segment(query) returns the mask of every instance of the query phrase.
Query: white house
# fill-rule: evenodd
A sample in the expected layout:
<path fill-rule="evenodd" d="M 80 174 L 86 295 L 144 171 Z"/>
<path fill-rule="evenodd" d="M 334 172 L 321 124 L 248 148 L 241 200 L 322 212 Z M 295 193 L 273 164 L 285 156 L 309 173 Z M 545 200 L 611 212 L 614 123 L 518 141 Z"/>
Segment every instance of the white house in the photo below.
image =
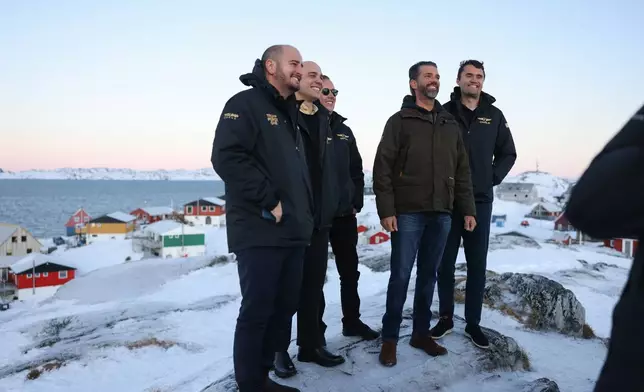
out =
<path fill-rule="evenodd" d="M 526 204 L 532 204 L 539 201 L 539 193 L 534 183 L 501 183 L 496 188 L 496 197 L 501 200 L 510 201 Z"/>
<path fill-rule="evenodd" d="M 144 228 L 134 236 L 134 243 L 135 250 L 140 251 L 146 254 L 167 258 L 192 257 L 206 255 L 205 233 L 200 228 L 183 224 L 175 221 L 167 220 L 162 220 L 149 225 Z"/>

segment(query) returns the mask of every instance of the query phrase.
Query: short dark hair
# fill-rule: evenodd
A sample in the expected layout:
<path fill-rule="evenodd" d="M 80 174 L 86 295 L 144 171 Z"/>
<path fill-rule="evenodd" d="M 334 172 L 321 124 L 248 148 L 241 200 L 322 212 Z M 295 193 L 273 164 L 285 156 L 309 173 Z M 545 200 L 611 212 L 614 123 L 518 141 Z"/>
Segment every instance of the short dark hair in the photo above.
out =
<path fill-rule="evenodd" d="M 459 67 L 457 75 L 457 80 L 461 80 L 460 79 L 461 74 L 466 66 L 470 65 L 474 67 L 483 71 L 483 76 L 485 79 L 486 75 L 484 65 L 485 64 L 481 61 L 476 60 L 472 59 L 468 59 L 468 60 L 461 61 Z"/>
<path fill-rule="evenodd" d="M 261 60 L 262 66 L 265 66 L 266 61 L 270 59 L 276 61 L 279 56 L 282 55 L 283 51 L 285 45 L 273 45 L 266 49 L 262 55 Z"/>
<path fill-rule="evenodd" d="M 324 82 L 324 80 L 330 80 L 330 77 L 328 75 L 324 74 L 322 76 L 321 74 L 321 78 Z"/>
<path fill-rule="evenodd" d="M 409 68 L 409 81 L 413 80 L 417 80 L 418 77 L 420 73 L 420 68 L 423 66 L 432 66 L 438 68 L 436 63 L 432 61 L 421 61 L 416 63 Z M 410 91 L 412 96 L 414 95 L 414 91 L 410 86 Z"/>

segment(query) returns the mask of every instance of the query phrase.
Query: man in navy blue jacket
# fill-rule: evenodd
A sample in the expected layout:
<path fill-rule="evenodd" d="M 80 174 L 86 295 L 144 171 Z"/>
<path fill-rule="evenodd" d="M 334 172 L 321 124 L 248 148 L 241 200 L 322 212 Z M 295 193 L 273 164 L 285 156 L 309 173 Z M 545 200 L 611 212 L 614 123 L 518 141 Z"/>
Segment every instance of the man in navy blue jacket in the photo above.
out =
<path fill-rule="evenodd" d="M 357 241 L 358 239 L 356 214 L 360 212 L 364 203 L 364 176 L 362 159 L 358 149 L 355 137 L 350 127 L 345 123 L 346 119 L 335 111 L 336 98 L 338 91 L 328 76 L 324 75 L 320 101 L 323 106 L 331 112 L 330 123 L 333 134 L 336 169 L 340 199 L 338 212 L 333 221 L 330 233 L 330 242 L 335 258 L 335 262 L 340 278 L 341 302 L 343 317 L 343 336 L 353 336 L 368 340 L 375 339 L 380 335 L 360 320 L 360 300 L 358 292 L 358 283 L 360 274 L 358 267 Z M 322 330 L 327 328 L 321 319 Z"/>
<path fill-rule="evenodd" d="M 469 157 L 471 175 L 476 207 L 477 227 L 471 232 L 464 230 L 462 214 L 455 211 L 450 233 L 446 244 L 438 274 L 439 313 L 440 317 L 438 324 L 432 330 L 432 337 L 438 340 L 453 329 L 455 265 L 462 237 L 467 266 L 467 275 L 465 301 L 466 334 L 477 347 L 487 348 L 489 343 L 479 326 L 481 315 L 485 284 L 488 247 L 493 198 L 493 187 L 501 183 L 515 163 L 517 155 L 511 132 L 506 119 L 501 110 L 494 106 L 495 98 L 482 91 L 485 78 L 484 64 L 473 59 L 461 62 L 457 75 L 457 85 L 451 95 L 451 100 L 443 106 L 458 120 Z"/>
<path fill-rule="evenodd" d="M 256 61 L 252 72 L 239 77 L 243 85 L 252 87 L 236 94 L 226 102 L 216 129 L 211 156 L 212 166 L 225 183 L 227 211 L 227 234 L 229 251 L 236 254 L 242 299 L 234 337 L 233 357 L 235 376 L 240 392 L 272 391 L 298 391 L 298 389 L 277 384 L 268 377 L 278 342 L 285 334 L 289 335 L 291 319 L 297 310 L 302 279 L 305 250 L 310 243 L 314 228 L 313 197 L 302 136 L 297 125 L 298 113 L 294 93 L 299 90 L 302 77 L 302 59 L 298 49 L 287 45 L 276 45 L 267 49 L 261 58 Z"/>

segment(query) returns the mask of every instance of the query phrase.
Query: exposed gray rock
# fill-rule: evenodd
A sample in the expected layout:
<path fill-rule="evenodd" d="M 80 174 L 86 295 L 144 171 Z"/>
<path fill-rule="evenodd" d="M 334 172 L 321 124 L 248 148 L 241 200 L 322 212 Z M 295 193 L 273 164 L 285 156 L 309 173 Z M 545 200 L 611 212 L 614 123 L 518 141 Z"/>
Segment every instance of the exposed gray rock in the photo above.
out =
<path fill-rule="evenodd" d="M 390 270 L 390 253 L 383 254 L 382 252 L 378 254 L 366 254 L 360 255 L 359 263 L 364 265 L 369 268 L 375 272 L 385 272 Z"/>
<path fill-rule="evenodd" d="M 546 378 L 541 378 L 536 380 L 525 385 L 521 391 L 522 392 L 561 392 L 556 382 L 553 381 Z"/>
<path fill-rule="evenodd" d="M 511 231 L 511 232 L 499 234 L 490 237 L 489 244 L 489 250 L 492 251 L 502 249 L 512 249 L 516 247 L 541 248 L 541 245 L 534 239 L 524 234 L 515 231 Z"/>
<path fill-rule="evenodd" d="M 498 309 L 534 329 L 547 331 L 552 330 L 573 336 L 582 337 L 585 320 L 585 310 L 572 291 L 565 288 L 558 282 L 539 275 L 515 273 L 505 273 L 500 275 L 488 273 L 484 297 L 485 304 L 493 308 Z M 465 295 L 466 279 L 459 279 L 455 287 L 455 294 L 457 298 Z"/>
<path fill-rule="evenodd" d="M 441 389 L 471 375 L 494 371 L 510 371 L 529 370 L 529 362 L 525 353 L 519 346 L 515 340 L 490 329 L 483 329 L 490 341 L 491 347 L 487 350 L 479 350 L 463 335 L 464 323 L 463 318 L 455 318 L 455 332 L 440 340 L 449 351 L 446 356 L 432 358 L 420 350 L 412 348 L 409 344 L 409 338 L 411 331 L 411 310 L 406 310 L 401 328 L 401 338 L 398 345 L 398 364 L 391 368 L 383 367 L 378 360 L 381 341 L 360 341 L 343 344 L 346 340 L 339 336 L 336 342 L 329 340 L 329 345 L 332 350 L 341 354 L 347 359 L 346 363 L 334 368 L 323 368 L 314 364 L 298 363 L 298 376 L 280 382 L 307 391 L 331 392 L 340 391 L 381 391 L 416 392 Z M 202 392 L 225 392 L 237 390 L 232 373 L 203 389 Z"/>

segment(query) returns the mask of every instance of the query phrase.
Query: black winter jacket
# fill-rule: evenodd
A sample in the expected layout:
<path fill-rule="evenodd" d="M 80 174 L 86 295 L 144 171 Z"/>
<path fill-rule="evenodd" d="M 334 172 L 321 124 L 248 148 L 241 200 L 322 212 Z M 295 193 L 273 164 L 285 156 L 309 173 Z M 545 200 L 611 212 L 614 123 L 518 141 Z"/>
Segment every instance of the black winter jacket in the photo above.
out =
<path fill-rule="evenodd" d="M 303 138 L 307 139 L 304 144 L 305 148 L 310 148 L 311 143 L 318 143 L 317 148 L 319 155 L 315 161 L 308 161 L 308 165 L 318 165 L 313 172 L 320 174 L 311 179 L 312 183 L 314 206 L 314 227 L 318 229 L 331 227 L 334 218 L 337 212 L 339 203 L 339 193 L 337 187 L 337 176 L 335 168 L 335 156 L 332 131 L 330 125 L 330 114 L 328 110 L 324 108 L 320 102 L 317 101 L 313 103 L 318 107 L 318 111 L 314 115 L 319 120 L 319 127 L 318 140 L 312 140 L 304 118 L 305 114 L 299 112 L 298 122 L 298 126 Z"/>
<path fill-rule="evenodd" d="M 502 111 L 493 105 L 496 99 L 483 91 L 481 95 L 479 104 L 474 113 L 471 124 L 468 124 L 463 112 L 460 87 L 455 87 L 451 95 L 451 100 L 443 105 L 457 120 L 461 129 L 469 158 L 473 189 L 476 202 L 490 202 L 494 201 L 493 187 L 501 183 L 515 163 L 517 155 L 511 131 Z"/>
<path fill-rule="evenodd" d="M 287 247 L 308 245 L 313 231 L 312 192 L 301 135 L 297 128 L 297 106 L 293 95 L 285 100 L 265 78 L 261 61 L 257 60 L 251 73 L 240 76 L 240 82 L 253 88 L 238 92 L 226 102 L 217 126 L 213 143 L 211 160 L 214 169 L 225 183 L 227 216 L 226 223 L 229 251 L 234 252 L 251 247 L 274 246 Z M 279 202 L 282 204 L 283 216 L 280 223 L 276 223 L 270 212 Z"/>
<path fill-rule="evenodd" d="M 335 160 L 337 172 L 338 186 L 340 192 L 338 216 L 343 216 L 352 215 L 354 209 L 359 213 L 364 206 L 364 175 L 362 159 L 357 146 L 355 137 L 350 127 L 345 124 L 346 118 L 340 115 L 336 112 L 332 112 L 330 120 L 330 123 L 333 134 L 335 154 Z"/>
<path fill-rule="evenodd" d="M 574 227 L 592 237 L 601 239 L 630 238 L 644 240 L 644 105 L 593 160 L 573 189 L 564 213 Z M 644 384 L 644 374 L 641 363 L 644 356 L 644 267 L 644 249 L 640 245 L 632 265 L 628 281 L 613 312 L 613 323 L 607 357 L 594 390 L 596 392 L 630 392 L 641 391 Z"/>

